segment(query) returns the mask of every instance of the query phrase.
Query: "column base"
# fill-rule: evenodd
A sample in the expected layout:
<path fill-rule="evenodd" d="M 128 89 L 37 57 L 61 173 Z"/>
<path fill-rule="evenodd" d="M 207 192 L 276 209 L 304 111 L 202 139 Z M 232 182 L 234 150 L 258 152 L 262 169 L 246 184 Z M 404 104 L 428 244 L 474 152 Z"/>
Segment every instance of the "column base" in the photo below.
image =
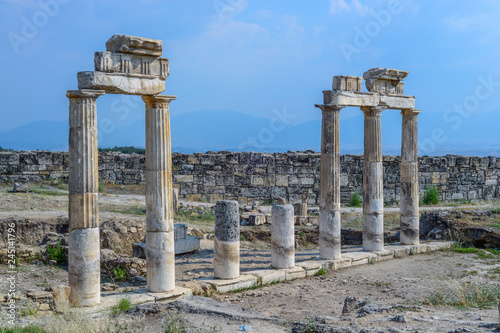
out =
<path fill-rule="evenodd" d="M 409 216 L 411 217 L 405 216 L 400 216 L 400 243 L 407 245 L 419 245 L 419 217 Z"/>
<path fill-rule="evenodd" d="M 100 303 L 100 251 L 99 228 L 87 228 L 85 229 L 75 229 L 70 232 L 68 238 L 68 265 L 70 293 L 70 302 L 72 306 L 77 307 L 93 306 Z"/>
<path fill-rule="evenodd" d="M 240 241 L 234 242 L 228 242 L 222 241 L 215 237 L 214 244 L 214 277 L 217 279 L 234 279 L 240 277 L 240 263 L 239 259 L 240 245 Z"/>
<path fill-rule="evenodd" d="M 147 287 L 149 292 L 165 292 L 175 290 L 175 258 L 174 235 L 173 231 L 168 232 L 146 232 L 146 254 L 147 276 Z"/>
<path fill-rule="evenodd" d="M 341 258 L 341 216 L 340 211 L 320 211 L 319 220 L 319 253 L 321 259 L 337 259 Z"/>
<path fill-rule="evenodd" d="M 383 214 L 375 214 L 373 215 L 363 215 L 363 247 L 364 251 L 371 251 L 369 252 L 378 251 L 382 251 L 384 248 L 384 225 Z"/>

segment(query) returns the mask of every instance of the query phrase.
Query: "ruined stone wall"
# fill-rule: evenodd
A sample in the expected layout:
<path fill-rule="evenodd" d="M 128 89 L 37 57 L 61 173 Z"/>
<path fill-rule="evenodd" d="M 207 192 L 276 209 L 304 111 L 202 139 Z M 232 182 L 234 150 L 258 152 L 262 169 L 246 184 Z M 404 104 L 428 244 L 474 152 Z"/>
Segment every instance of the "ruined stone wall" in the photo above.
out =
<path fill-rule="evenodd" d="M 203 154 L 173 154 L 173 169 L 174 187 L 179 188 L 181 197 L 210 202 L 222 199 L 233 199 L 250 204 L 255 200 L 262 201 L 280 196 L 293 203 L 300 202 L 303 194 L 307 194 L 308 204 L 318 205 L 319 197 L 319 183 L 320 153 L 235 153 L 221 152 Z M 421 194 L 427 185 L 436 185 L 440 192 L 441 200 L 453 200 L 468 199 L 475 200 L 500 198 L 500 157 L 469 157 L 448 155 L 440 157 L 419 157 Z M 7 179 L 36 182 L 50 177 L 67 179 L 68 163 L 67 152 L 0 152 L 0 179 L 5 182 Z M 101 153 L 99 157 L 99 173 L 101 181 L 119 184 L 135 184 L 144 182 L 145 155 L 129 154 Z M 341 155 L 341 202 L 348 202 L 353 192 L 362 193 L 362 179 L 363 155 Z M 384 156 L 384 200 L 389 204 L 399 201 L 400 157 Z"/>

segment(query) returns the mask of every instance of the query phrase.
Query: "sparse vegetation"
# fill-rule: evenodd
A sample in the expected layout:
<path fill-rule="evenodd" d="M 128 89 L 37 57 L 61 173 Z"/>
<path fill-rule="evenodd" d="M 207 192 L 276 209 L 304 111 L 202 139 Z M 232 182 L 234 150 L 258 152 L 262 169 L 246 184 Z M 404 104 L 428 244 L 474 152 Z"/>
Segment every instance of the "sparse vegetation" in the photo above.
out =
<path fill-rule="evenodd" d="M 123 298 L 119 300 L 117 305 L 114 305 L 111 309 L 111 314 L 114 315 L 115 315 L 123 311 L 127 310 L 131 308 L 131 300 L 128 298 Z"/>
<path fill-rule="evenodd" d="M 495 305 L 500 299 L 500 285 L 494 284 L 481 284 L 456 281 L 452 281 L 447 283 L 425 299 L 423 303 L 427 305 L 440 306 L 462 307 L 471 308 L 487 308 Z"/>
<path fill-rule="evenodd" d="M 352 194 L 351 197 L 349 204 L 350 207 L 361 207 L 361 203 L 360 194 L 357 192 L 356 192 Z"/>
<path fill-rule="evenodd" d="M 0 328 L 0 333 L 49 333 L 49 331 L 47 331 L 38 325 L 28 325 L 30 326 L 20 327 L 16 326 L 11 328 Z"/>
<path fill-rule="evenodd" d="M 54 260 L 59 264 L 66 264 L 67 262 L 67 256 L 65 250 L 61 245 L 61 241 L 59 240 L 56 245 L 51 245 L 47 246 L 47 252 L 49 260 Z"/>
<path fill-rule="evenodd" d="M 38 194 L 43 195 L 59 196 L 63 196 L 67 195 L 66 193 L 62 192 L 52 189 L 49 188 L 45 185 L 41 184 L 41 185 L 34 186 L 30 186 L 29 188 L 29 192 Z"/>
<path fill-rule="evenodd" d="M 15 151 L 12 149 L 4 148 L 0 147 L 0 152 L 2 152 Z"/>
<path fill-rule="evenodd" d="M 186 333 L 188 332 L 188 328 L 185 320 L 181 315 L 177 314 L 168 314 L 165 319 L 165 333 Z"/>
<path fill-rule="evenodd" d="M 325 276 L 326 274 L 326 269 L 323 267 L 319 269 L 316 273 L 317 276 Z"/>
<path fill-rule="evenodd" d="M 204 209 L 197 209 L 180 207 L 175 217 L 176 221 L 184 222 L 201 221 L 214 221 L 215 217 L 214 213 L 208 208 Z"/>
<path fill-rule="evenodd" d="M 141 148 L 130 146 L 116 146 L 112 148 L 99 148 L 99 152 L 118 152 L 126 154 L 134 154 L 132 153 L 144 155 L 145 153 L 145 148 Z"/>
<path fill-rule="evenodd" d="M 273 198 L 268 198 L 270 199 L 266 199 L 263 203 L 263 205 L 274 205 L 274 204 L 276 200 Z"/>
<path fill-rule="evenodd" d="M 439 192 L 436 186 L 428 186 L 425 191 L 423 196 L 422 201 L 425 205 L 437 205 L 439 202 Z"/>
<path fill-rule="evenodd" d="M 119 266 L 113 269 L 113 271 L 114 279 L 118 282 L 125 281 L 127 277 L 127 271 Z"/>

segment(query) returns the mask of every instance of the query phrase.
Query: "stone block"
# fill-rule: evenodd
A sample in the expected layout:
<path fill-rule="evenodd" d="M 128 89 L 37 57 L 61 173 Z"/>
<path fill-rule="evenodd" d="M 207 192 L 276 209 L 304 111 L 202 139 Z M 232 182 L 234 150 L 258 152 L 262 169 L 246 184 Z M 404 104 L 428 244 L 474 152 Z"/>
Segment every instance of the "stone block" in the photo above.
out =
<path fill-rule="evenodd" d="M 250 214 L 248 218 L 248 225 L 251 226 L 261 225 L 267 222 L 264 214 Z"/>
<path fill-rule="evenodd" d="M 322 267 L 323 269 L 322 261 L 318 260 L 309 260 L 311 261 L 297 262 L 296 265 L 302 267 L 306 272 L 306 276 L 314 276 Z"/>
<path fill-rule="evenodd" d="M 135 74 L 148 75 L 152 77 L 159 77 L 165 80 L 169 75 L 169 59 L 147 56 L 142 56 L 124 53 L 108 52 L 96 52 L 94 57 L 95 69 L 97 71 L 109 73 L 116 73 Z"/>
<path fill-rule="evenodd" d="M 358 107 L 365 106 L 378 106 L 380 101 L 380 95 L 376 93 L 365 92 L 361 92 L 341 91 L 335 90 L 337 91 L 323 91 L 324 99 L 324 104 L 327 105 L 350 106 Z"/>
<path fill-rule="evenodd" d="M 78 85 L 78 89 L 102 90 L 109 94 L 143 95 L 155 95 L 165 91 L 165 80 L 159 77 L 153 77 L 148 75 L 116 73 L 108 73 L 96 71 L 87 71 L 77 73 Z"/>
<path fill-rule="evenodd" d="M 270 269 L 266 270 L 259 270 L 243 272 L 247 275 L 252 275 L 257 277 L 260 285 L 266 285 L 275 282 L 281 282 L 286 280 L 286 274 L 287 273 L 282 270 Z"/>
<path fill-rule="evenodd" d="M 106 43 L 106 51 L 128 53 L 140 55 L 146 55 L 158 57 L 162 55 L 162 41 L 160 40 L 140 37 L 118 34 L 114 34 Z"/>
<path fill-rule="evenodd" d="M 333 76 L 332 90 L 354 91 L 361 91 L 362 89 L 362 83 L 363 79 L 361 77 L 351 76 L 342 75 L 340 76 Z"/>
<path fill-rule="evenodd" d="M 286 274 L 286 277 L 285 277 L 287 281 L 294 280 L 300 278 L 304 278 L 307 276 L 306 271 L 306 270 L 299 266 L 295 266 L 295 267 L 287 269 L 281 269 L 282 272 L 283 270 Z"/>
<path fill-rule="evenodd" d="M 254 287 L 258 285 L 258 280 L 257 276 L 245 274 L 243 274 L 238 277 L 239 278 L 223 280 L 225 279 L 206 278 L 198 279 L 205 282 L 210 284 L 214 287 L 216 291 L 222 293 L 226 293 L 235 290 L 239 290 L 246 289 Z"/>
<path fill-rule="evenodd" d="M 393 259 L 394 257 L 394 252 L 390 250 L 386 249 L 381 251 L 371 252 L 376 255 L 377 255 L 377 261 L 381 261 Z"/>
<path fill-rule="evenodd" d="M 148 292 L 147 294 L 154 297 L 155 302 L 158 303 L 169 303 L 177 300 L 191 297 L 193 294 L 191 289 L 177 286 L 176 287 L 173 291 L 168 292 L 154 293 Z M 144 288 L 139 291 L 143 292 Z"/>
<path fill-rule="evenodd" d="M 60 286 L 52 287 L 53 299 L 53 310 L 56 312 L 61 313 L 69 309 L 70 303 L 69 304 L 70 287 L 68 286 L 62 285 Z"/>

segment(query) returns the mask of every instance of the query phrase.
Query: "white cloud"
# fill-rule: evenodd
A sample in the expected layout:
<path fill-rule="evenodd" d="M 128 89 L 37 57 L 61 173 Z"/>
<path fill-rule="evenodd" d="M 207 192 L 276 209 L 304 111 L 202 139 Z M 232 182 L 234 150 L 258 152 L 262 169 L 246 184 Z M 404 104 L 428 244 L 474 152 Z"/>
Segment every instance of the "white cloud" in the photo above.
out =
<path fill-rule="evenodd" d="M 330 14 L 336 14 L 341 12 L 352 11 L 361 16 L 365 16 L 370 10 L 369 6 L 365 6 L 360 0 L 330 0 Z"/>

